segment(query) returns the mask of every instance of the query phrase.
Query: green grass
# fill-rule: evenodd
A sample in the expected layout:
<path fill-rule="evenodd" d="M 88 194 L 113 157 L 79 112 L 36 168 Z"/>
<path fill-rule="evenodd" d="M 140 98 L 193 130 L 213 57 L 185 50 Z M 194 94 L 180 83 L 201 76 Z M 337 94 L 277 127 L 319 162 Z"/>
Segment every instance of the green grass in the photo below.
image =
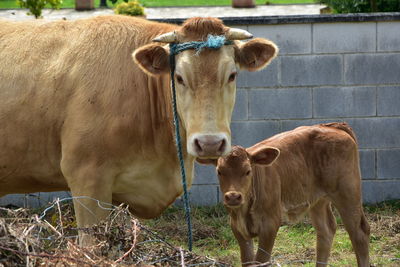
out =
<path fill-rule="evenodd" d="M 231 0 L 187 0 L 183 1 L 177 0 L 142 0 L 139 2 L 148 7 L 169 6 L 210 6 L 227 5 L 231 5 Z M 314 0 L 256 0 L 257 5 L 264 5 L 267 1 L 272 4 L 297 4 L 314 3 Z M 10 9 L 15 8 L 19 8 L 15 0 L 0 0 L 0 8 L 6 8 Z M 62 8 L 73 8 L 75 5 L 75 0 L 64 0 L 63 3 Z M 100 0 L 95 0 L 95 7 L 99 7 Z M 112 4 L 108 0 L 108 4 L 111 8 Z M 123 0 L 119 0 L 120 2 Z"/>
<path fill-rule="evenodd" d="M 229 219 L 222 205 L 212 207 L 192 208 L 192 217 L 194 242 L 193 246 L 195 252 L 235 266 L 240 266 L 239 248 L 229 226 Z M 400 260 L 400 200 L 365 207 L 367 219 L 371 227 L 370 250 L 371 263 L 377 266 L 399 266 Z M 283 266 L 315 266 L 315 248 L 316 236 L 315 231 L 306 218 L 303 222 L 293 225 L 285 225 L 280 228 L 273 251 L 273 258 Z M 178 246 L 186 247 L 186 225 L 183 212 L 181 208 L 171 207 L 159 219 L 144 221 L 153 229 L 165 235 L 167 240 Z M 356 260 L 350 240 L 339 218 L 337 217 L 338 228 L 335 237 L 330 259 L 330 266 L 357 266 Z"/>

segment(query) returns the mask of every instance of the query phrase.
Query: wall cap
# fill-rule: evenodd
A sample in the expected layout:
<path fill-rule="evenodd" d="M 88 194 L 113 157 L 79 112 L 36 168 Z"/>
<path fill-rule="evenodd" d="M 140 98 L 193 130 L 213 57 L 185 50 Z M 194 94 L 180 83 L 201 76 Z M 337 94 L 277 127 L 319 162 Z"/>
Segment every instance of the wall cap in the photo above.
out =
<path fill-rule="evenodd" d="M 261 16 L 239 17 L 218 17 L 227 25 L 252 25 L 287 24 L 310 23 L 326 23 L 349 22 L 361 22 L 384 21 L 400 21 L 400 12 L 382 12 L 380 13 L 362 13 L 340 14 L 307 15 L 299 15 L 277 16 Z M 181 18 L 169 18 L 167 19 L 149 19 L 156 21 L 176 24 L 180 24 L 187 19 Z"/>

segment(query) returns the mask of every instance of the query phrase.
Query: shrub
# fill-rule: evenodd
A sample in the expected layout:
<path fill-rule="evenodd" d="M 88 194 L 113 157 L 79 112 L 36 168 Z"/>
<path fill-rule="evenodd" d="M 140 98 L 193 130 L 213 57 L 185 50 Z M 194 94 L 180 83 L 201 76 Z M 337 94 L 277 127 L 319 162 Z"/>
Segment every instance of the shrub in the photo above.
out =
<path fill-rule="evenodd" d="M 131 1 L 127 2 L 124 2 L 117 5 L 115 9 L 115 13 L 118 14 L 135 16 L 139 16 L 144 15 L 144 9 L 142 5 L 137 1 Z"/>
<path fill-rule="evenodd" d="M 375 12 L 395 12 L 400 11 L 400 0 L 320 0 L 319 2 L 327 5 L 333 9 L 335 13 L 354 13 Z"/>
<path fill-rule="evenodd" d="M 52 9 L 59 9 L 62 3 L 62 0 L 17 0 L 17 2 L 21 8 L 28 8 L 29 10 L 28 14 L 30 15 L 34 15 L 36 19 L 41 17 L 42 9 L 48 4 L 50 5 Z"/>

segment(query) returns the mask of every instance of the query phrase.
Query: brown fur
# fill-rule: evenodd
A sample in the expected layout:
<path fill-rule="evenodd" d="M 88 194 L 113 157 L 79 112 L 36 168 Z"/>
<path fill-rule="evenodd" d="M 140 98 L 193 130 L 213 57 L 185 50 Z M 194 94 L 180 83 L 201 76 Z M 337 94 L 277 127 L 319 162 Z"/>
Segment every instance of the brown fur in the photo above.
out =
<path fill-rule="evenodd" d="M 223 35 L 230 29 L 225 26 L 221 20 L 216 18 L 211 18 L 195 17 L 183 23 L 181 28 L 178 33 L 184 37 L 184 41 L 191 40 L 202 41 L 206 39 L 208 35 Z"/>
<path fill-rule="evenodd" d="M 280 225 L 286 220 L 290 222 L 296 221 L 308 212 L 317 233 L 317 266 L 323 266 L 327 263 L 333 238 L 336 228 L 336 223 L 331 208 L 331 203 L 338 209 L 346 229 L 349 233 L 357 259 L 358 266 L 369 267 L 369 227 L 363 212 L 361 201 L 361 179 L 360 175 L 358 151 L 354 133 L 346 123 L 331 123 L 311 126 L 305 126 L 274 136 L 246 149 L 239 147 L 233 147 L 233 152 L 227 156 L 219 159 L 217 166 L 220 184 L 231 219 L 231 227 L 240 245 L 242 262 L 243 266 L 247 266 L 246 262 L 256 261 L 262 263 L 269 260 L 276 235 Z M 252 249 L 252 237 L 259 237 L 259 249 L 255 258 Z M 251 166 L 252 171 L 249 175 L 245 174 Z M 237 200 L 239 195 L 241 201 L 239 205 Z M 276 152 L 278 148 L 280 155 Z"/>

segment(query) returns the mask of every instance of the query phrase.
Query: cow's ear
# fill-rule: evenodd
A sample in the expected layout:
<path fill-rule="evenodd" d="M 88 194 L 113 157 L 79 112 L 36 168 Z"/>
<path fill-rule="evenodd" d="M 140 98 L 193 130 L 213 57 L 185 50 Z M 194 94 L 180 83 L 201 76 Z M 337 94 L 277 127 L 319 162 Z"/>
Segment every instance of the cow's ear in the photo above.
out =
<path fill-rule="evenodd" d="M 250 160 L 252 164 L 261 165 L 270 165 L 278 158 L 280 153 L 279 149 L 271 147 L 265 146 L 260 148 L 255 151 L 249 152 Z"/>
<path fill-rule="evenodd" d="M 135 50 L 132 55 L 135 62 L 139 65 L 142 70 L 151 75 L 159 75 L 164 73 L 168 73 L 170 69 L 169 66 L 169 51 L 161 45 L 157 44 L 149 44 Z"/>
<path fill-rule="evenodd" d="M 256 38 L 245 43 L 240 43 L 238 48 L 236 51 L 236 60 L 239 64 L 241 69 L 245 69 L 249 71 L 256 71 L 261 69 L 267 66 L 277 55 L 279 50 L 277 46 L 272 42 L 268 40 L 260 38 Z"/>
<path fill-rule="evenodd" d="M 202 159 L 204 158 L 196 158 L 196 161 L 201 164 L 211 165 L 215 165 L 216 167 L 218 160 L 219 159 L 206 158 Z"/>

